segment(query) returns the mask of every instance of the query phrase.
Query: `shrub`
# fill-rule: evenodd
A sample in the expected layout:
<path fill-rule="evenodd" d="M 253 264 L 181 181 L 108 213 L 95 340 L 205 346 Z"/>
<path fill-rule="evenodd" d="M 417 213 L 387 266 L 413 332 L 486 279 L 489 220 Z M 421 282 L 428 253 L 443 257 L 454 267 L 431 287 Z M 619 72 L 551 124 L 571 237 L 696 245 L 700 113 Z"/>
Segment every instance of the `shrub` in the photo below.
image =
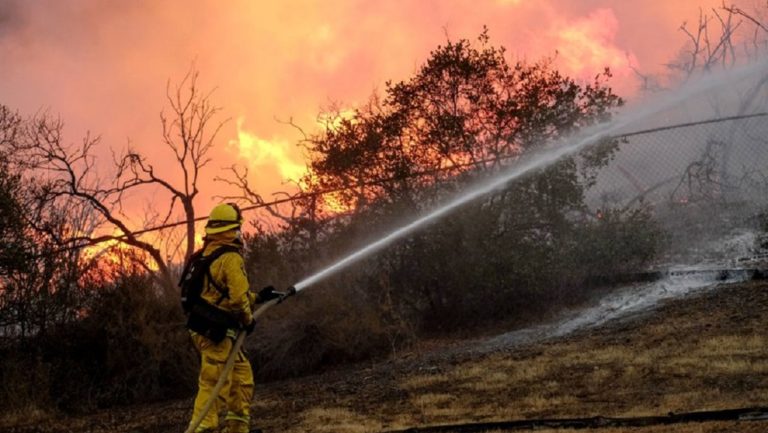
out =
<path fill-rule="evenodd" d="M 89 292 L 92 296 L 89 305 L 83 307 L 83 318 L 51 330 L 44 335 L 36 335 L 5 348 L 0 361 L 3 386 L 0 401 L 10 407 L 36 406 L 47 407 L 51 404 L 64 411 L 80 411 L 108 405 L 150 401 L 190 395 L 196 384 L 197 359 L 184 327 L 177 296 L 164 293 L 156 288 L 149 275 L 127 275 L 107 287 L 92 287 Z"/>
<path fill-rule="evenodd" d="M 331 283 L 300 294 L 295 298 L 275 308 L 248 342 L 250 358 L 260 380 L 271 380 L 321 371 L 341 364 L 360 361 L 388 354 L 397 349 L 404 340 L 408 340 L 410 336 L 399 324 L 387 319 L 381 307 L 375 304 L 366 296 L 352 294 L 348 288 Z"/>

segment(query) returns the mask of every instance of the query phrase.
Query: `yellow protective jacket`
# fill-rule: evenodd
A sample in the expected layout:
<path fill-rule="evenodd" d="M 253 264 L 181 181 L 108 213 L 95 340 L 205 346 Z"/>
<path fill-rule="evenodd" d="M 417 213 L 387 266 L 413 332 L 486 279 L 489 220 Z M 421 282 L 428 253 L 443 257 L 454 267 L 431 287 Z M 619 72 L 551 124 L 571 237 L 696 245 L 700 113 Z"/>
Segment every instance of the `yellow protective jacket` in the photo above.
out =
<path fill-rule="evenodd" d="M 252 321 L 252 312 L 257 296 L 249 290 L 250 286 L 245 270 L 243 256 L 237 252 L 227 252 L 222 255 L 212 262 L 210 266 L 210 275 L 219 287 L 228 289 L 228 297 L 223 298 L 220 291 L 206 279 L 201 297 L 210 304 L 230 313 L 239 320 L 241 324 L 246 325 Z M 239 248 L 243 246 L 236 240 L 234 230 L 222 233 L 210 235 L 206 237 L 207 244 L 202 255 L 207 256 L 211 254 L 217 249 L 224 246 L 234 246 Z"/>

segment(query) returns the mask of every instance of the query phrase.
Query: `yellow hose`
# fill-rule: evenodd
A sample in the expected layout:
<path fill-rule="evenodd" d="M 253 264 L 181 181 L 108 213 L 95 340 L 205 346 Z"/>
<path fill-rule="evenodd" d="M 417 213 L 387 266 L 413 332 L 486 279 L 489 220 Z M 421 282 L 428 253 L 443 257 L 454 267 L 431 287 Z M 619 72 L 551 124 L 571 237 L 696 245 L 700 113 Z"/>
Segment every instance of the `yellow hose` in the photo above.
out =
<path fill-rule="evenodd" d="M 234 365 L 235 359 L 243 344 L 247 333 L 240 331 L 237 336 L 225 365 L 211 395 L 198 416 L 189 426 L 184 433 L 193 433 L 202 421 L 212 407 L 225 383 L 230 372 Z M 285 298 L 277 298 L 266 302 L 262 305 L 254 312 L 253 317 L 254 321 L 264 313 L 267 309 L 283 300 Z"/>

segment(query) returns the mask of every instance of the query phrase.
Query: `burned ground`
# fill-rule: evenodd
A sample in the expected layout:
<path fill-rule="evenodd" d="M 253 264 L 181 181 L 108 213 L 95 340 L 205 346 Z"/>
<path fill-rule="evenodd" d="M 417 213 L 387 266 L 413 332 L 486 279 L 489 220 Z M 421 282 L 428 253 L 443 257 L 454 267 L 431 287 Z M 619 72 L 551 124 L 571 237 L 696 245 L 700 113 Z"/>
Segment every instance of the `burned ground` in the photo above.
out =
<path fill-rule="evenodd" d="M 501 347 L 489 352 L 476 351 L 478 340 L 433 342 L 390 360 L 343 368 L 307 377 L 259 385 L 253 404 L 254 422 L 267 431 L 355 433 L 402 429 L 415 426 L 540 418 L 607 416 L 624 417 L 743 407 L 764 406 L 768 397 L 768 341 L 765 331 L 768 322 L 768 282 L 729 284 L 664 303 L 654 310 L 549 340 Z M 182 401 L 116 409 L 77 418 L 52 417 L 27 424 L 21 416 L 7 416 L 2 432 L 141 432 L 182 431 L 191 413 L 191 400 Z M 673 427 L 678 432 L 766 431 L 767 421 L 693 424 Z M 670 426 L 629 429 L 604 429 L 600 432 L 670 432 Z"/>

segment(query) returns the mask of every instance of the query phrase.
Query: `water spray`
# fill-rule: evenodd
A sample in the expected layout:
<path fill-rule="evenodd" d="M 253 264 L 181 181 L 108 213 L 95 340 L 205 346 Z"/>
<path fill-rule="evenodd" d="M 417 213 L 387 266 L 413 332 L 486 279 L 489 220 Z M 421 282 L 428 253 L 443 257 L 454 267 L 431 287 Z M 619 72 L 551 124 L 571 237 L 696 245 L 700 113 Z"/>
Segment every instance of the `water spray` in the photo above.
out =
<path fill-rule="evenodd" d="M 591 145 L 614 135 L 623 128 L 666 110 L 686 100 L 728 83 L 738 83 L 756 74 L 768 72 L 768 63 L 763 62 L 758 64 L 744 67 L 724 73 L 711 75 L 687 85 L 674 93 L 665 96 L 632 113 L 623 113 L 614 117 L 611 121 L 588 128 L 576 136 L 559 142 L 559 144 L 529 157 L 493 178 L 478 185 L 438 208 L 397 229 L 376 241 L 342 258 L 333 264 L 300 281 L 291 287 L 278 298 L 265 303 L 252 315 L 255 321 L 271 307 L 280 303 L 304 289 L 385 247 L 394 241 L 432 222 L 459 207 L 536 170 L 547 167 L 565 157 L 573 155 Z M 240 331 L 228 359 L 210 398 L 196 420 L 191 423 L 185 433 L 191 433 L 195 430 L 212 406 L 233 367 L 236 355 L 240 350 L 245 338 L 245 333 Z"/>
<path fill-rule="evenodd" d="M 618 115 L 609 122 L 591 127 L 579 134 L 580 138 L 570 144 L 562 145 L 566 140 L 560 140 L 560 145 L 528 158 L 492 179 L 478 185 L 442 206 L 394 231 L 378 240 L 342 258 L 335 263 L 300 281 L 293 286 L 297 292 L 337 272 L 351 264 L 377 251 L 398 239 L 431 222 L 457 208 L 535 170 L 547 167 L 565 157 L 570 156 L 603 139 L 611 136 L 626 126 L 668 109 L 690 98 L 721 85 L 724 78 L 730 82 L 738 82 L 752 75 L 766 71 L 768 64 L 762 63 L 729 72 L 708 77 L 686 87 L 653 103 L 634 113 L 626 113 Z M 566 141 L 571 141 L 575 138 L 571 137 Z"/>

